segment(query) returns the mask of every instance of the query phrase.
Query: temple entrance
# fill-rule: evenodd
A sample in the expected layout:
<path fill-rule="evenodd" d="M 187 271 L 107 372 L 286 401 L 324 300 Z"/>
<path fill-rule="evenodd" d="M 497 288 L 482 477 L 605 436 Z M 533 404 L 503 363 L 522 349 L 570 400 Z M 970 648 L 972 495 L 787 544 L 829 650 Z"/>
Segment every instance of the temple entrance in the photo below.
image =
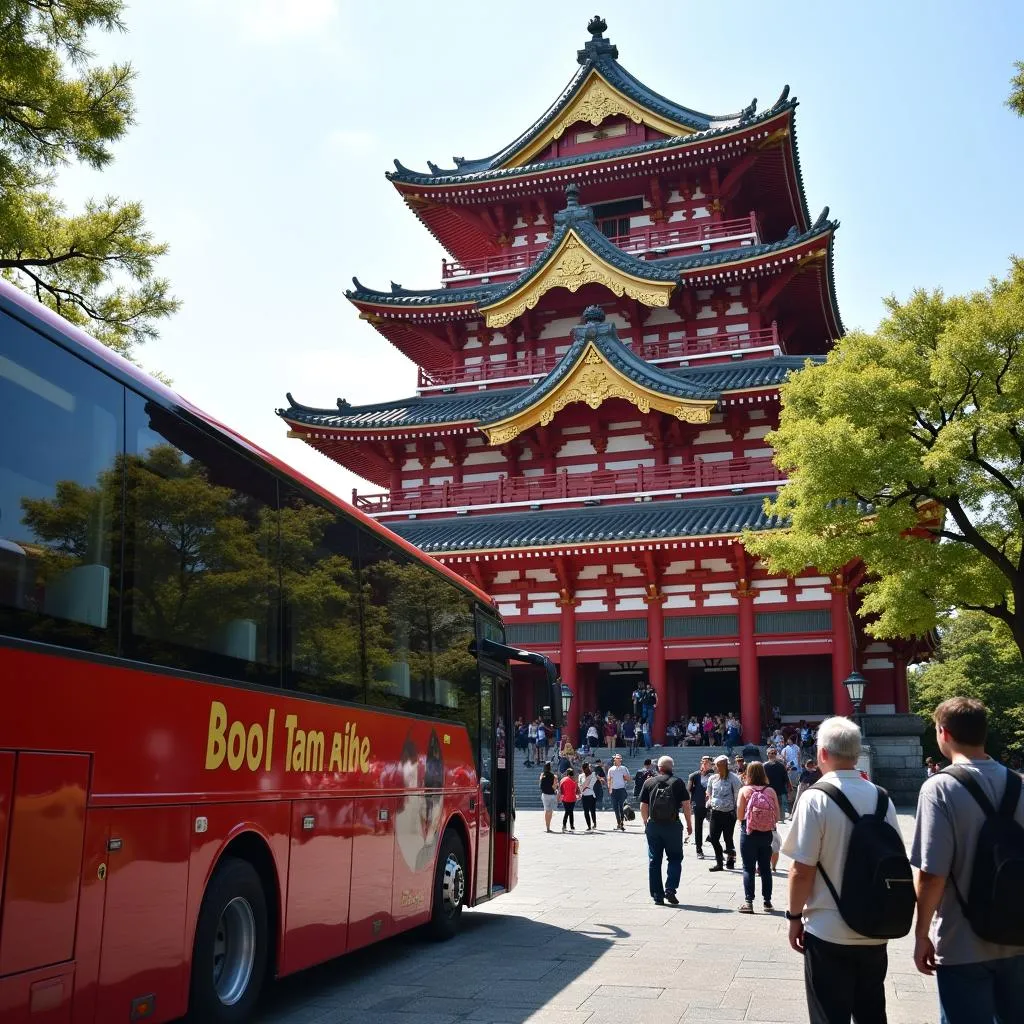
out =
<path fill-rule="evenodd" d="M 713 715 L 733 713 L 739 714 L 740 704 L 740 692 L 739 669 L 737 664 L 726 664 L 707 666 L 701 662 L 695 665 L 691 662 L 688 672 L 690 682 L 689 701 L 689 713 L 702 719 L 706 712 Z"/>
<path fill-rule="evenodd" d="M 617 667 L 607 667 L 602 663 L 598 673 L 596 687 L 597 707 L 584 709 L 588 711 L 598 710 L 603 716 L 610 711 L 616 718 L 621 719 L 627 714 L 633 714 L 632 694 L 639 684 L 647 680 L 647 667 L 627 669 Z"/>
<path fill-rule="evenodd" d="M 833 702 L 831 668 L 831 657 L 827 655 L 802 655 L 803 656 L 767 657 L 759 659 L 759 665 L 762 688 L 769 707 L 779 706 L 783 722 L 805 720 L 818 720 L 833 714 Z"/>

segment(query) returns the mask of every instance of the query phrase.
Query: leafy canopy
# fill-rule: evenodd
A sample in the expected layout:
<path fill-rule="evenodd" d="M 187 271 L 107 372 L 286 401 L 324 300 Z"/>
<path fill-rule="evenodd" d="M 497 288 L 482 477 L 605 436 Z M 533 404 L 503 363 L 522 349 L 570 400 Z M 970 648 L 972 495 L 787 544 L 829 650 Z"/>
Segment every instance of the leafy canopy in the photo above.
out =
<path fill-rule="evenodd" d="M 966 612 L 953 617 L 941 629 L 941 642 L 934 658 L 920 672 L 910 674 L 911 710 L 930 720 L 934 707 L 952 696 L 967 695 L 983 700 L 989 711 L 990 731 L 989 749 L 997 755 L 1003 748 L 1024 748 L 1024 667 L 1010 631 L 1003 623 L 977 612 Z"/>
<path fill-rule="evenodd" d="M 1015 61 L 1016 74 L 1011 80 L 1011 93 L 1007 100 L 1007 106 L 1019 116 L 1024 117 L 1024 61 Z"/>
<path fill-rule="evenodd" d="M 1010 276 L 969 297 L 946 297 L 940 292 L 917 291 L 905 304 L 889 298 L 887 315 L 875 333 L 853 332 L 842 340 L 822 364 L 808 366 L 791 377 L 782 389 L 783 407 L 779 430 L 767 436 L 790 479 L 769 511 L 792 524 L 789 529 L 747 535 L 744 543 L 776 572 L 795 574 L 810 565 L 832 572 L 860 559 L 869 573 L 862 609 L 872 634 L 881 637 L 921 635 L 934 627 L 949 608 L 977 610 L 1005 623 L 1024 653 L 1024 262 L 1014 260 Z"/>
<path fill-rule="evenodd" d="M 95 65 L 87 45 L 89 32 L 122 30 L 123 0 L 0 0 L 0 272 L 74 323 L 85 326 L 100 340 L 130 358 L 135 347 L 156 335 L 156 322 L 178 308 L 166 280 L 156 275 L 156 259 L 167 250 L 147 230 L 141 205 L 111 196 L 89 201 L 79 213 L 69 213 L 53 193 L 59 168 L 76 162 L 101 170 L 112 160 L 110 145 L 122 137 L 133 120 L 132 69 L 129 64 Z"/>

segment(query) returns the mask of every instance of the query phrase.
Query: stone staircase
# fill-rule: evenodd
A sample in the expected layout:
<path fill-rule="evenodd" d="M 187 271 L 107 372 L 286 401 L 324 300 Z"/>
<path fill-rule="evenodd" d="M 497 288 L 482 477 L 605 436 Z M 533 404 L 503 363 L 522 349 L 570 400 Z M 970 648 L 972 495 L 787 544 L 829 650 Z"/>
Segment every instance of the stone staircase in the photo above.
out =
<path fill-rule="evenodd" d="M 705 753 L 715 757 L 726 752 L 724 747 L 667 747 L 655 746 L 649 751 L 640 749 L 635 756 L 628 756 L 628 748 L 622 747 L 610 752 L 605 748 L 596 751 L 587 758 L 592 762 L 600 756 L 606 768 L 611 762 L 611 757 L 616 753 L 622 755 L 624 765 L 632 775 L 641 768 L 646 757 L 650 757 L 656 762 L 658 757 L 667 754 L 672 757 L 675 763 L 674 773 L 684 778 L 699 768 L 700 759 Z M 525 752 L 515 751 L 520 756 L 516 759 L 514 780 L 516 806 L 520 809 L 540 809 L 542 805 L 538 782 L 541 768 L 524 766 Z M 610 801 L 606 795 L 603 807 L 610 810 Z M 734 753 L 740 753 L 743 748 L 737 747 Z M 629 794 L 632 801 L 632 786 L 629 786 Z M 557 761 L 553 760 L 553 768 L 557 768 Z"/>

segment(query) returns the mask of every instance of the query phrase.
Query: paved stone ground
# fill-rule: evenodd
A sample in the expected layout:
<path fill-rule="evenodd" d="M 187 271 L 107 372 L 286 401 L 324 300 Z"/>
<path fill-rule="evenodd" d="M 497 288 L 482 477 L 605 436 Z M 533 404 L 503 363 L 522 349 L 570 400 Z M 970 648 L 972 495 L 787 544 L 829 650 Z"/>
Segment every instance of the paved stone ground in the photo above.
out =
<path fill-rule="evenodd" d="M 775 915 L 735 913 L 742 892 L 740 872 L 711 874 L 686 845 L 679 908 L 653 906 L 648 895 L 646 856 L 638 818 L 627 835 L 609 831 L 612 813 L 599 814 L 600 834 L 544 834 L 541 811 L 520 812 L 521 865 L 519 887 L 486 907 L 463 914 L 463 931 L 455 940 L 437 946 L 407 935 L 282 981 L 266 996 L 262 1024 L 457 1024 L 675 1024 L 696 1021 L 744 1021 L 765 1024 L 802 1024 L 807 1021 L 801 958 L 788 947 L 783 909 L 786 905 L 786 877 L 776 874 Z M 912 942 L 905 938 L 889 944 L 888 1007 L 890 1024 L 933 1024 L 939 1018 L 934 982 L 917 973 L 911 960 Z M 913 815 L 901 813 L 901 824 L 908 839 Z"/>

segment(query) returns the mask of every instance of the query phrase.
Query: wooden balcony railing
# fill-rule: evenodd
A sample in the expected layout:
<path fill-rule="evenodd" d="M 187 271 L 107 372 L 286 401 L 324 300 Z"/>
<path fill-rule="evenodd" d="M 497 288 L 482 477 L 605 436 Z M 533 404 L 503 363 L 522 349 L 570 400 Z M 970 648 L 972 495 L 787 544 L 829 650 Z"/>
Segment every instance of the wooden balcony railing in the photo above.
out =
<path fill-rule="evenodd" d="M 609 238 L 611 242 L 626 252 L 637 254 L 649 253 L 653 250 L 715 242 L 724 239 L 745 239 L 754 244 L 760 239 L 755 212 L 744 217 L 721 221 L 703 220 L 673 227 L 640 227 L 626 235 Z M 462 262 L 442 259 L 442 282 L 452 282 L 464 278 L 491 275 L 500 275 L 528 268 L 538 254 L 545 248 L 541 245 L 517 248 L 506 252 L 476 260 Z"/>
<path fill-rule="evenodd" d="M 675 227 L 646 227 L 631 231 L 629 235 L 609 238 L 617 247 L 631 253 L 648 253 L 652 250 L 710 242 L 726 238 L 747 238 L 754 244 L 759 238 L 755 213 L 751 212 L 747 217 L 714 222 L 710 220 L 698 221 Z"/>
<path fill-rule="evenodd" d="M 770 328 L 691 336 L 663 342 L 644 343 L 637 354 L 648 360 L 680 358 L 779 345 L 778 325 L 773 322 Z M 419 368 L 417 384 L 418 389 L 455 386 L 506 378 L 521 378 L 549 373 L 563 356 L 554 354 L 542 356 L 529 354 L 514 360 L 483 362 L 468 366 L 432 371 Z"/>
<path fill-rule="evenodd" d="M 713 335 L 698 335 L 660 342 L 645 343 L 639 353 L 647 360 L 681 358 L 773 346 L 780 347 L 777 323 L 773 321 L 770 328 L 732 332 L 719 332 Z"/>
<path fill-rule="evenodd" d="M 769 458 L 738 458 L 726 461 L 706 462 L 698 458 L 690 464 L 643 467 L 628 470 L 591 472 L 574 474 L 564 471 L 532 477 L 505 477 L 492 481 L 457 484 L 452 483 L 406 489 L 394 495 L 385 493 L 362 495 L 353 490 L 352 501 L 356 507 L 371 513 L 406 511 L 564 499 L 609 498 L 617 495 L 743 484 L 770 484 L 785 478 Z"/>

